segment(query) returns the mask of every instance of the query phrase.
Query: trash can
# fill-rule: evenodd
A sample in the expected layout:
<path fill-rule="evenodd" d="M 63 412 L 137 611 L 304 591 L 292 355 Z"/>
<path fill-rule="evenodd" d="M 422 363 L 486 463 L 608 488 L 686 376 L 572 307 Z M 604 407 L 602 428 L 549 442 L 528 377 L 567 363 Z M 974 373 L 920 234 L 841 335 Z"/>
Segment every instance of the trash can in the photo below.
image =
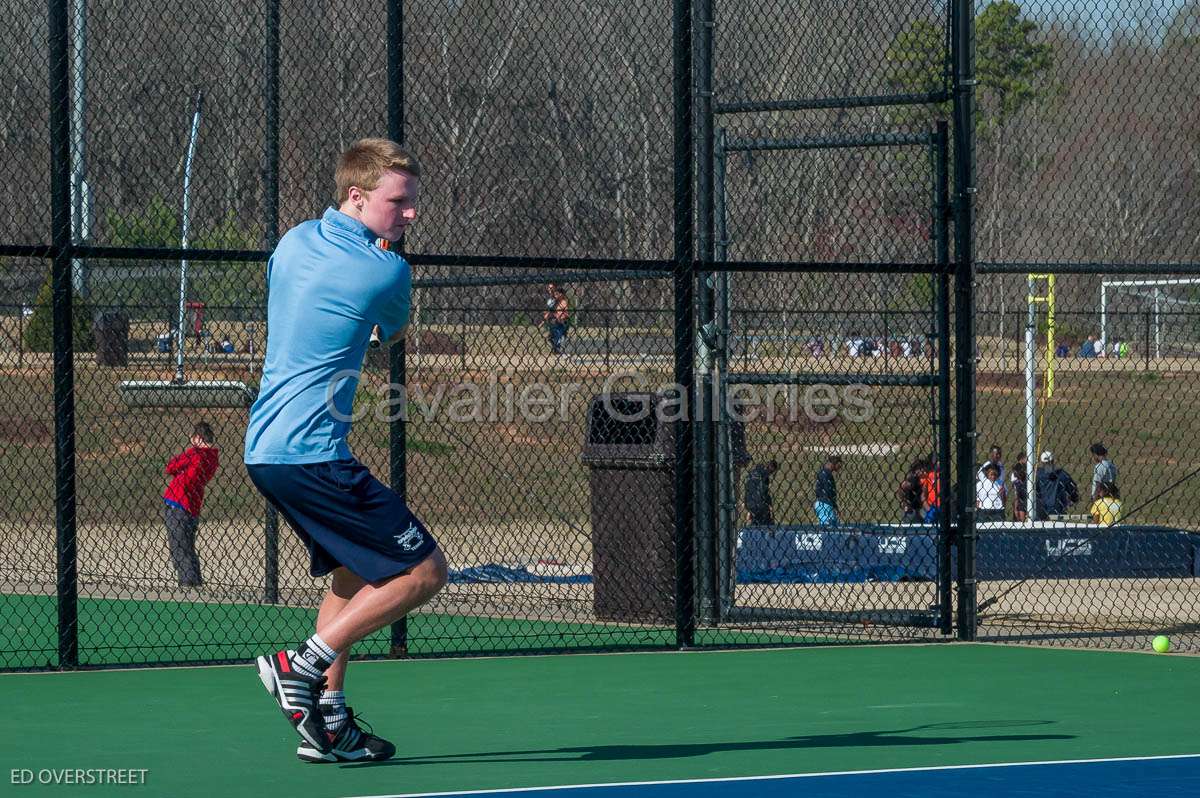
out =
<path fill-rule="evenodd" d="M 647 393 L 602 394 L 591 400 L 582 460 L 589 468 L 590 508 L 592 529 L 594 610 L 597 619 L 627 622 L 673 623 L 675 618 L 674 487 L 674 423 L 662 421 L 667 395 Z"/>
<path fill-rule="evenodd" d="M 120 312 L 100 312 L 93 318 L 93 330 L 95 342 L 95 355 L 97 365 L 111 367 L 127 366 L 128 362 L 129 321 L 127 316 Z"/>

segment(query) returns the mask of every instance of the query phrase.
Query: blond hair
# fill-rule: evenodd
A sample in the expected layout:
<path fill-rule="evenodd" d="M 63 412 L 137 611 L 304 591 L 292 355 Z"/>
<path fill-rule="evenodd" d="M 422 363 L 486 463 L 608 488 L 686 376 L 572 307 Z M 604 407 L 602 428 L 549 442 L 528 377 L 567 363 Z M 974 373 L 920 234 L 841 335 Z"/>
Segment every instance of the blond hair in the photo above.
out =
<path fill-rule="evenodd" d="M 414 177 L 420 177 L 420 166 L 416 158 L 394 141 L 380 138 L 366 138 L 355 141 L 340 155 L 336 166 L 335 177 L 338 206 L 348 199 L 349 189 L 353 186 L 368 192 L 377 187 L 384 172 L 392 170 L 405 172 Z"/>

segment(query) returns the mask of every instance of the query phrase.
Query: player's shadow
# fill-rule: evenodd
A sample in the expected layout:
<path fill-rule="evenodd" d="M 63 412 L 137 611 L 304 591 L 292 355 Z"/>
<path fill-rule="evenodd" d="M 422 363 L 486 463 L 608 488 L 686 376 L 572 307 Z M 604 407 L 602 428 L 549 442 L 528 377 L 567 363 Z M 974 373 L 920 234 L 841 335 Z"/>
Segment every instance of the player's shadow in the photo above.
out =
<path fill-rule="evenodd" d="M 940 746 L 973 743 L 1001 744 L 1074 739 L 1074 734 L 926 734 L 938 731 L 1044 726 L 1055 722 L 1046 720 L 1000 720 L 929 724 L 904 729 L 804 735 L 771 740 L 688 743 L 590 745 L 586 746 L 463 753 L 404 757 L 402 753 L 393 759 L 381 762 L 346 764 L 346 768 L 385 766 L 460 763 L 585 762 L 596 761 L 678 759 L 726 752 L 803 749 L 914 746 Z"/>

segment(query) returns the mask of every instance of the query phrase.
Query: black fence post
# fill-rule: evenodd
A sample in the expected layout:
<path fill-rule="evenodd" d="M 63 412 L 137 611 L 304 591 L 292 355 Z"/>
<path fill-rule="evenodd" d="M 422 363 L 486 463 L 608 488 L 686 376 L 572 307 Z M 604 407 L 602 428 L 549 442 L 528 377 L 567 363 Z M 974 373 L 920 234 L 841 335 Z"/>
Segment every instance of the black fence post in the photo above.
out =
<path fill-rule="evenodd" d="M 694 163 L 693 155 L 692 0 L 673 0 L 673 218 L 674 380 L 687 404 L 688 419 L 696 411 L 694 389 L 694 345 L 693 334 L 695 318 L 693 257 L 694 241 L 693 191 Z M 675 499 L 676 645 L 680 648 L 693 646 L 695 641 L 694 584 L 693 471 L 692 424 L 676 421 L 674 441 L 675 478 Z"/>
<path fill-rule="evenodd" d="M 950 297 L 950 275 L 944 270 L 936 276 L 935 291 L 938 361 L 937 371 L 939 378 L 937 390 L 937 446 L 939 453 L 939 472 L 937 477 L 941 486 L 949 486 L 951 477 L 949 452 L 951 447 L 951 372 Z M 935 263 L 945 266 L 950 262 L 948 227 L 950 214 L 949 189 L 949 155 L 947 122 L 937 122 L 933 143 L 934 167 L 934 193 L 933 234 Z M 953 531 L 950 512 L 944 506 L 945 512 L 940 513 L 937 555 L 939 629 L 944 635 L 952 633 L 952 579 L 951 556 Z"/>
<path fill-rule="evenodd" d="M 698 583 L 696 612 L 705 623 L 715 620 L 717 555 L 716 439 L 717 420 L 711 417 L 716 389 L 712 381 L 718 335 L 717 331 L 714 272 L 703 270 L 698 273 L 696 292 L 699 362 L 697 370 L 697 396 L 693 419 L 696 483 L 695 510 L 696 544 L 695 555 Z M 696 213 L 695 230 L 698 260 L 707 263 L 715 258 L 714 235 L 715 220 L 714 171 L 713 75 L 713 0 L 698 0 L 694 5 L 692 36 L 695 50 L 693 68 L 696 170 Z"/>
<path fill-rule="evenodd" d="M 279 241 L 279 90 L 280 30 L 279 0 L 266 0 L 264 98 L 265 114 L 264 167 L 264 246 L 271 252 Z M 273 605 L 279 602 L 279 526 L 277 510 L 267 501 L 264 520 L 264 602 Z"/>
<path fill-rule="evenodd" d="M 956 431 L 957 435 L 957 490 L 954 498 L 958 525 L 958 638 L 965 640 L 975 640 L 977 625 L 974 490 L 975 466 L 975 329 L 974 306 L 975 258 L 974 248 L 975 134 L 974 3 L 970 0 L 954 0 L 952 41 L 955 154 L 955 249 L 957 261 L 955 272 L 956 369 L 957 383 Z M 946 512 L 948 503 L 943 499 L 941 511 Z"/>
<path fill-rule="evenodd" d="M 390 347 L 388 400 L 390 409 L 399 407 L 399 417 L 389 423 L 389 463 L 390 487 L 407 502 L 406 411 L 406 395 L 404 388 L 406 377 L 406 341 L 398 341 Z M 404 53 L 403 48 L 403 0 L 388 0 L 386 16 L 387 44 L 387 66 L 388 134 L 391 139 L 403 144 L 405 139 Z M 389 654 L 393 657 L 402 657 L 408 654 L 408 620 L 407 616 L 391 623 Z M 404 253 L 403 239 L 397 248 Z M 465 340 L 463 350 L 465 358 Z"/>
<path fill-rule="evenodd" d="M 58 626 L 58 655 L 60 668 L 71 668 L 79 665 L 76 501 L 74 382 L 72 326 L 71 246 L 72 242 L 70 188 L 70 120 L 68 34 L 68 0 L 50 0 L 48 5 L 51 174 L 51 194 L 53 374 L 55 413 L 55 493 Z"/>

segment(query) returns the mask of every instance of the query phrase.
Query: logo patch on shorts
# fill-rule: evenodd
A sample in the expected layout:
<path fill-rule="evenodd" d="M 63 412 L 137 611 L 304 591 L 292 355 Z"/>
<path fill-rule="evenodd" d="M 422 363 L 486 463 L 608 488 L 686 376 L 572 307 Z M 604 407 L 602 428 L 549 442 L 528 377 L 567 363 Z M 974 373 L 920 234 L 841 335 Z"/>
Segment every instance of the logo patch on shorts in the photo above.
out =
<path fill-rule="evenodd" d="M 404 533 L 394 536 L 397 546 L 404 551 L 413 551 L 419 548 L 423 541 L 423 534 L 415 524 L 411 524 Z"/>

